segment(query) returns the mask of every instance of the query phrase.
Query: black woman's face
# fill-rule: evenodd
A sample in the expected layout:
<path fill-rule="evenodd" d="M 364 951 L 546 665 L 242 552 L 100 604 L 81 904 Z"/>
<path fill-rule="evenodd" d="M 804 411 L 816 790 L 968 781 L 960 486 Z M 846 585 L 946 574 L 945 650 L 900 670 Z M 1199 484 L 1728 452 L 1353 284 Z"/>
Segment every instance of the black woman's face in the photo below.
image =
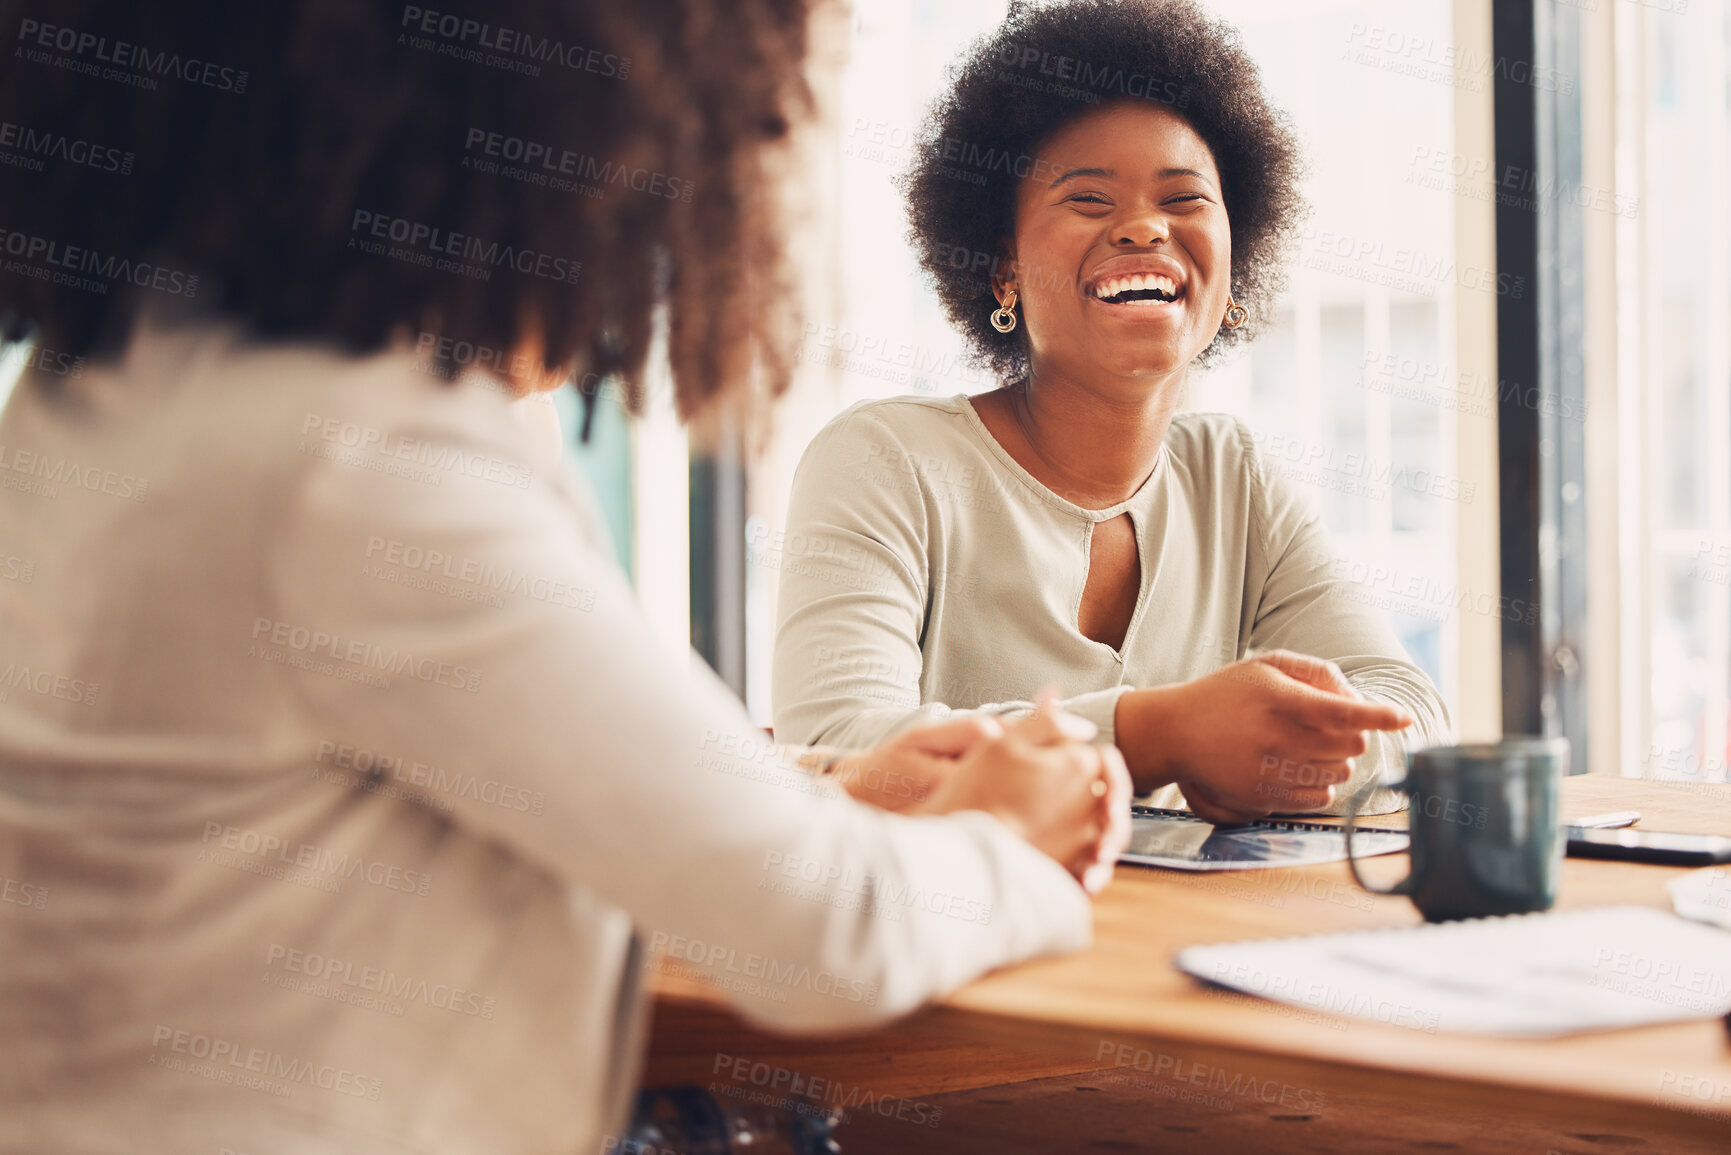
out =
<path fill-rule="evenodd" d="M 1157 377 L 1182 369 L 1212 341 L 1222 323 L 1229 295 L 1231 236 L 1216 166 L 1210 149 L 1182 117 L 1159 105 L 1121 102 L 1089 110 L 1061 126 L 1039 148 L 1031 174 L 1019 182 L 1011 260 L 1036 376 L 1049 373 L 1080 380 Z"/>

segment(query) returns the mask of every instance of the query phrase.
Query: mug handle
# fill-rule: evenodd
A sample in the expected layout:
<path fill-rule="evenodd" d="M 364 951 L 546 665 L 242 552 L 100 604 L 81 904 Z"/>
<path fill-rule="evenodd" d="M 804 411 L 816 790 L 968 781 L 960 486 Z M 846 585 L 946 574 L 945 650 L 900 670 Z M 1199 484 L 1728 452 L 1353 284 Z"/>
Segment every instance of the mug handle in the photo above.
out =
<path fill-rule="evenodd" d="M 1363 889 L 1374 894 L 1388 896 L 1410 896 L 1413 886 L 1413 875 L 1410 870 L 1407 876 L 1386 889 L 1371 885 L 1360 872 L 1358 863 L 1353 851 L 1353 838 L 1359 803 L 1362 798 L 1371 796 L 1373 790 L 1362 790 L 1349 798 L 1344 817 L 1344 827 L 1348 866 L 1354 881 Z M 1396 790 L 1403 790 L 1406 784 L 1405 780 L 1387 787 Z"/>

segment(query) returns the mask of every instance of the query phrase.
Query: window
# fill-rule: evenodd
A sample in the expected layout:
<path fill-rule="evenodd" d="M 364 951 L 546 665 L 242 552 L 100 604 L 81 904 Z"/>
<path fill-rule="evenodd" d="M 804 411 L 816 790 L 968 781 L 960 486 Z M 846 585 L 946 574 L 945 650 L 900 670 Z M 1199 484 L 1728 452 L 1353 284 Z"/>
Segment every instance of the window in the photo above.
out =
<path fill-rule="evenodd" d="M 1621 669 L 1608 671 L 1621 685 L 1622 771 L 1628 775 L 1725 782 L 1731 737 L 1727 722 L 1731 675 L 1731 212 L 1731 5 L 1719 0 L 1692 3 L 1619 3 L 1609 15 L 1615 39 L 1615 182 L 1620 213 L 1615 218 L 1616 477 L 1620 478 L 1609 532 L 1618 533 L 1621 596 L 1594 612 L 1620 615 Z"/>

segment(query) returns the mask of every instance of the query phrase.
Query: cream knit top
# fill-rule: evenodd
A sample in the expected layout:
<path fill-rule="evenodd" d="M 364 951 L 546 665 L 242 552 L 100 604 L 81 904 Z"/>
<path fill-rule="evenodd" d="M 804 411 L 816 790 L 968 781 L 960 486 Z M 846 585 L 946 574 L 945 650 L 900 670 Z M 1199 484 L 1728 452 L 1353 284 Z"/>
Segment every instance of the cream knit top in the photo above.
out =
<path fill-rule="evenodd" d="M 1405 707 L 1419 721 L 1399 738 L 1375 736 L 1340 795 L 1400 777 L 1399 749 L 1452 741 L 1449 715 L 1432 683 L 1410 660 L 1382 614 L 1355 601 L 1318 517 L 1262 458 L 1247 428 L 1229 415 L 1188 413 L 1174 419 L 1153 471 L 1130 499 L 1106 509 L 1086 510 L 1054 494 L 1012 459 L 988 431 L 965 394 L 947 399 L 910 397 L 863 403 L 839 415 L 812 441 L 796 473 L 786 530 L 759 559 L 781 568 L 773 694 L 777 738 L 790 742 L 866 747 L 920 721 L 964 711 L 1004 714 L 1025 710 L 1041 685 L 1057 682 L 1071 710 L 1100 724 L 1102 741 L 1113 740 L 1116 699 L 1128 689 L 1192 680 L 1257 650 L 1288 649 L 1334 660 L 1360 694 Z M 1139 548 L 1142 579 L 1137 605 L 1121 649 L 1087 638 L 1076 628 L 1093 527 L 1128 513 Z M 1170 785 L 1142 799 L 1160 806 L 1183 806 L 1179 788 Z M 1399 808 L 1401 797 L 1386 790 L 1367 800 L 1373 813 Z"/>

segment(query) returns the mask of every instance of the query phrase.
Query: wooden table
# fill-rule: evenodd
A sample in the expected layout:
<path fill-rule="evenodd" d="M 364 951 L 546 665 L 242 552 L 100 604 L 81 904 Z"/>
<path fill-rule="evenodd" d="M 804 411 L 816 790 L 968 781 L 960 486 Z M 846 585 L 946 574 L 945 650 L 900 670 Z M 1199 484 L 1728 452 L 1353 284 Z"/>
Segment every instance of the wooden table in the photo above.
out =
<path fill-rule="evenodd" d="M 1731 1047 L 1721 1021 L 1702 1021 L 1535 1041 L 1449 1035 L 1308 1011 L 1203 987 L 1171 965 L 1175 953 L 1188 945 L 1291 934 L 1412 925 L 1422 921 L 1406 899 L 1369 897 L 1352 884 L 1344 864 L 1205 876 L 1124 866 L 1096 904 L 1095 944 L 1085 953 L 1002 970 L 876 1034 L 844 1039 L 786 1039 L 755 1032 L 723 1008 L 718 995 L 687 977 L 661 971 L 646 1083 L 692 1082 L 750 1087 L 746 1062 L 817 1084 L 820 1099 L 852 1106 L 838 1136 L 846 1152 L 1174 1152 L 1203 1154 L 1457 1151 L 1469 1155 L 1721 1155 L 1731 1151 Z M 1731 788 L 1580 776 L 1565 781 L 1566 816 L 1635 808 L 1645 815 L 1639 828 L 1701 833 L 1731 833 Z M 1560 908 L 1636 903 L 1669 909 L 1664 885 L 1681 869 L 1570 859 L 1565 862 Z M 1370 864 L 1379 876 L 1396 877 L 1405 859 L 1393 856 Z"/>

